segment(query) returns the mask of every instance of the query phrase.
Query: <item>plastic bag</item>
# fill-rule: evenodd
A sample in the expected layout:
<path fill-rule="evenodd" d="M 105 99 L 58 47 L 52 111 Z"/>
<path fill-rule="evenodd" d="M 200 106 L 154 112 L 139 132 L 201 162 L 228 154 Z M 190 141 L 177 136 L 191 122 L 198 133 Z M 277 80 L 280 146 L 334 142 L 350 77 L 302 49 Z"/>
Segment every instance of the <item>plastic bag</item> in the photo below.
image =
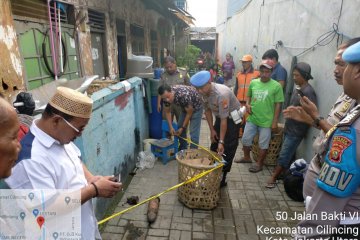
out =
<path fill-rule="evenodd" d="M 136 167 L 141 170 L 145 169 L 146 168 L 153 168 L 156 160 L 155 156 L 152 152 L 146 151 L 141 151 L 138 156 L 137 159 Z"/>

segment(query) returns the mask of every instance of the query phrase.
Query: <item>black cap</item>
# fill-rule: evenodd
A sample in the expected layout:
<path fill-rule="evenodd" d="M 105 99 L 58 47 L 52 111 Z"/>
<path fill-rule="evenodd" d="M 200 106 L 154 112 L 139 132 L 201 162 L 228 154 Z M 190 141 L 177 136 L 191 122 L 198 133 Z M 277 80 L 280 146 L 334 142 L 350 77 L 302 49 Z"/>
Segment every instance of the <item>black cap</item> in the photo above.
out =
<path fill-rule="evenodd" d="M 294 69 L 298 70 L 299 72 L 306 80 L 313 79 L 312 75 L 311 74 L 311 69 L 310 65 L 304 62 L 301 62 L 297 63 L 294 67 Z"/>

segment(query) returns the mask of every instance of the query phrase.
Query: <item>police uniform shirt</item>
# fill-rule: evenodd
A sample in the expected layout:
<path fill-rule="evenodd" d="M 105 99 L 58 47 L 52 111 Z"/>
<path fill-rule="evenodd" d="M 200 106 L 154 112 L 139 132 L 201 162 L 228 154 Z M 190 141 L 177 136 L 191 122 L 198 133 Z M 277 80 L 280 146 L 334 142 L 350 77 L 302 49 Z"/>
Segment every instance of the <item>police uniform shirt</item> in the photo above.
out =
<path fill-rule="evenodd" d="M 182 68 L 177 68 L 177 70 L 171 75 L 165 71 L 161 76 L 161 78 L 159 84 L 159 85 L 163 85 L 166 84 L 170 86 L 179 85 L 190 85 L 189 80 L 189 76 L 186 70 Z"/>
<path fill-rule="evenodd" d="M 319 135 L 318 135 L 313 144 L 313 148 L 316 154 L 312 160 L 311 161 L 305 177 L 304 185 L 303 190 L 304 196 L 312 196 L 315 188 L 316 183 L 316 179 L 320 170 L 318 155 L 317 154 L 322 154 L 325 150 L 325 135 L 324 131 L 320 131 Z M 356 101 L 348 96 L 343 92 L 338 98 L 333 106 L 330 111 L 326 120 L 332 125 L 336 125 L 355 105 Z"/>
<path fill-rule="evenodd" d="M 344 93 L 342 93 L 338 98 L 329 113 L 327 118 L 327 122 L 332 125 L 334 125 L 338 123 L 355 105 L 356 101 L 348 96 Z M 324 131 L 320 131 L 319 135 L 318 135 L 313 144 L 313 148 L 315 152 L 315 153 L 320 154 L 324 151 L 324 141 L 325 135 Z"/>
<path fill-rule="evenodd" d="M 349 196 L 338 197 L 320 188 L 317 183 L 321 178 L 326 182 L 327 177 L 333 178 L 338 177 L 336 183 L 342 182 L 345 187 L 342 191 L 346 191 L 347 186 L 345 179 L 339 180 L 342 176 L 340 168 L 340 174 L 328 174 L 325 178 L 321 172 L 315 183 L 315 188 L 310 201 L 306 212 L 310 219 L 302 220 L 297 226 L 313 229 L 307 232 L 306 237 L 314 237 L 318 236 L 327 237 L 334 233 L 322 227 L 323 226 L 336 227 L 342 224 L 348 225 L 349 224 L 360 224 L 360 185 L 356 187 L 354 192 Z M 336 142 L 331 136 L 329 144 L 327 151 L 331 157 L 332 151 L 337 150 L 336 156 L 339 156 L 339 162 L 348 161 L 357 161 L 357 166 L 360 166 L 360 118 L 358 118 L 352 125 L 355 131 L 355 136 L 356 142 L 352 139 L 349 141 L 342 141 Z M 353 158 L 349 157 L 349 154 L 344 154 L 344 153 L 348 147 L 352 147 L 356 148 L 356 155 L 353 156 L 350 154 Z M 342 215 L 338 215 L 334 219 L 335 213 L 342 213 Z M 313 214 L 318 215 L 315 218 Z M 353 218 L 349 213 L 353 214 Z M 354 144 L 356 146 L 350 146 Z M 328 178 L 328 182 L 331 182 Z M 345 178 L 347 179 L 348 175 Z"/>
<path fill-rule="evenodd" d="M 236 97 L 229 87 L 226 86 L 221 84 L 211 83 L 211 91 L 209 97 L 203 96 L 205 110 L 210 109 L 215 116 L 221 118 L 225 118 L 229 117 L 231 112 L 240 108 L 240 104 Z"/>

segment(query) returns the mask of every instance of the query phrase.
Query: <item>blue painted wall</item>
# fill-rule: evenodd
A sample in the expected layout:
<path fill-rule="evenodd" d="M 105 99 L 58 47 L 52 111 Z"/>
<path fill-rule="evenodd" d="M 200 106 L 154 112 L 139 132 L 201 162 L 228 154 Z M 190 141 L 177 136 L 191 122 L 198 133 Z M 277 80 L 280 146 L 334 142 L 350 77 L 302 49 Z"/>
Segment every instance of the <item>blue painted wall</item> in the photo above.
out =
<path fill-rule="evenodd" d="M 142 79 L 135 77 L 127 80 L 131 85 L 130 90 L 126 91 L 123 81 L 109 88 L 103 89 L 93 94 L 91 98 L 94 100 L 93 112 L 88 125 L 80 138 L 75 141 L 76 145 L 81 149 L 83 161 L 90 171 L 95 175 L 118 175 L 120 172 L 123 183 L 135 166 L 138 153 L 142 150 L 142 140 L 148 138 L 149 129 L 148 122 L 148 113 L 145 107 L 143 98 Z M 96 204 L 96 214 L 99 220 L 112 200 L 103 199 L 97 199 Z"/>

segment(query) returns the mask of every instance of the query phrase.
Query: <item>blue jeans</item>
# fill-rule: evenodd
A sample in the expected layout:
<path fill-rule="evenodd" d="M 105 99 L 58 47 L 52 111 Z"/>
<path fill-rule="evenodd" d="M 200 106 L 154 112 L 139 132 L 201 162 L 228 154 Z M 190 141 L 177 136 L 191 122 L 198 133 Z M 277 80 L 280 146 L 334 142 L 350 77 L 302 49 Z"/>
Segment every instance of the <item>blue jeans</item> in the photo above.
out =
<path fill-rule="evenodd" d="M 284 132 L 284 136 L 282 145 L 277 162 L 278 165 L 286 169 L 289 168 L 289 165 L 297 149 L 303 138 L 304 137 L 300 137 L 289 135 L 285 133 Z"/>
<path fill-rule="evenodd" d="M 190 131 L 190 138 L 193 143 L 198 144 L 199 144 L 200 129 L 202 116 L 203 112 L 202 106 L 200 110 L 194 111 L 190 119 L 189 129 Z M 180 142 L 179 151 L 187 148 L 188 144 L 187 141 L 183 140 L 184 139 L 179 138 L 179 144 Z M 179 118 L 178 126 L 181 127 L 183 124 L 186 115 L 186 111 L 182 111 Z M 183 138 L 187 138 L 187 129 L 185 130 L 184 130 L 180 136 Z M 199 148 L 193 144 L 191 144 L 190 148 L 197 149 L 195 148 Z"/>

